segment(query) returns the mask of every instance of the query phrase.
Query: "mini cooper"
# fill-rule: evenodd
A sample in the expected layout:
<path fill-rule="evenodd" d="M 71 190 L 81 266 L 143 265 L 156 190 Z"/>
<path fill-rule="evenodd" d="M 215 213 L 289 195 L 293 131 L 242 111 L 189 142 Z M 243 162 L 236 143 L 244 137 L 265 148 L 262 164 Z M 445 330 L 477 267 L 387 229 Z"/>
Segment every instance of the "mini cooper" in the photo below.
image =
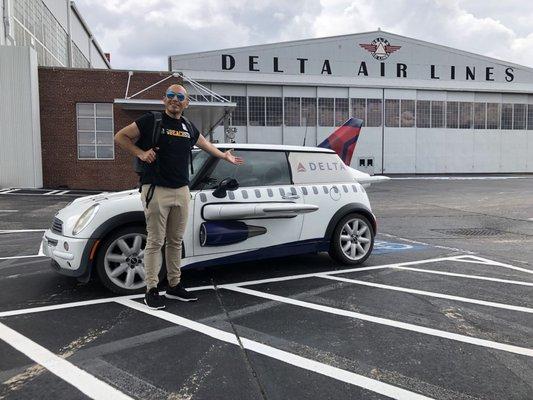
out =
<path fill-rule="evenodd" d="M 237 166 L 214 157 L 204 151 L 194 150 L 193 155 L 194 174 L 190 177 L 191 199 L 188 224 L 183 240 L 181 268 L 185 269 L 306 253 L 328 252 L 336 262 L 354 265 L 363 263 L 372 253 L 377 226 L 362 180 L 370 176 L 346 166 L 335 152 L 326 148 L 280 145 L 234 144 L 216 144 L 220 150 L 234 149 L 235 154 L 244 158 L 245 164 Z M 89 196 L 76 199 L 58 212 L 42 239 L 42 252 L 51 259 L 52 267 L 59 273 L 86 281 L 95 273 L 106 287 L 117 294 L 129 294 L 142 291 L 145 286 L 144 280 L 143 251 L 146 241 L 145 220 L 139 190 L 133 190 Z"/>

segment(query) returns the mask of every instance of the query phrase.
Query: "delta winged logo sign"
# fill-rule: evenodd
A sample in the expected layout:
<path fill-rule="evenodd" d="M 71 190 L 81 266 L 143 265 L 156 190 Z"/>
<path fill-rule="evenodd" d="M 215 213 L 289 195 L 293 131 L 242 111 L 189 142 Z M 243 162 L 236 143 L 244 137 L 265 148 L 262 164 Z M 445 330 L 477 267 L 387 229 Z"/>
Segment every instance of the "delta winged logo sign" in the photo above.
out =
<path fill-rule="evenodd" d="M 390 45 L 389 41 L 381 37 L 375 39 L 369 44 L 359 44 L 359 46 L 366 50 L 370 52 L 375 59 L 380 60 L 384 60 L 388 58 L 390 54 L 400 49 L 402 46 L 394 46 Z"/>
<path fill-rule="evenodd" d="M 301 162 L 299 164 L 298 162 L 297 171 L 298 172 L 306 172 L 306 169 Z"/>

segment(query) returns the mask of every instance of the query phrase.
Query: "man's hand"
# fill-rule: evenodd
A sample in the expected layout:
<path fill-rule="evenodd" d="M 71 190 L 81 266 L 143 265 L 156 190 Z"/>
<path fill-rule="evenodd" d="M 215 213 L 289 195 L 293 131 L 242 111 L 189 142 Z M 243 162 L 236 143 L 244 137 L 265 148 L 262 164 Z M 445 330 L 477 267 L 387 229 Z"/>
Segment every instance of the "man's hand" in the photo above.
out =
<path fill-rule="evenodd" d="M 232 155 L 231 152 L 233 150 L 226 150 L 228 151 L 224 152 L 224 159 L 229 162 L 236 165 L 240 165 L 244 163 L 244 159 L 240 157 Z"/>
<path fill-rule="evenodd" d="M 155 153 L 154 149 L 150 149 L 146 151 L 144 151 L 138 155 L 138 158 L 142 161 L 147 163 L 150 164 L 155 161 L 156 157 L 156 153 Z"/>

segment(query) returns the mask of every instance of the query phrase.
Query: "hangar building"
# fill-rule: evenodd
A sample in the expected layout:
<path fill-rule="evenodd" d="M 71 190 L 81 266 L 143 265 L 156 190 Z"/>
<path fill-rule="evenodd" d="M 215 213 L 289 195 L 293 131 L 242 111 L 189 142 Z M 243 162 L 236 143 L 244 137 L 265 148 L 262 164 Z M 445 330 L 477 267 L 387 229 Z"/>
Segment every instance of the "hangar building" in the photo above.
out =
<path fill-rule="evenodd" d="M 236 142 L 300 144 L 313 145 L 320 142 L 349 117 L 354 116 L 366 121 L 351 165 L 367 172 L 390 174 L 491 173 L 533 172 L 533 69 L 528 67 L 378 30 L 372 32 L 168 56 L 169 70 L 183 73 L 237 104 L 230 123 L 237 127 Z M 214 136 L 222 141 L 230 139 L 219 126 Z"/>

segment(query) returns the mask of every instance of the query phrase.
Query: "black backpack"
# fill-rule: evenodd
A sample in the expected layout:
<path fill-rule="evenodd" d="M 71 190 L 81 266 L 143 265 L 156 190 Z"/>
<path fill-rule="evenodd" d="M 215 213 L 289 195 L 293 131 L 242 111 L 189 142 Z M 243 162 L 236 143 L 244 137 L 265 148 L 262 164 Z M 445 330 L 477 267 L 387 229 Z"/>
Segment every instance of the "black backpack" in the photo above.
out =
<path fill-rule="evenodd" d="M 149 111 L 154 117 L 154 124 L 152 133 L 150 146 L 144 151 L 157 147 L 161 134 L 162 113 L 157 111 Z M 138 157 L 134 157 L 134 170 L 141 178 L 146 173 L 151 170 L 150 165 L 145 162 L 141 161 Z M 195 131 L 192 126 L 190 122 L 186 117 L 182 115 L 182 118 L 192 139 L 196 144 L 196 137 L 193 138 Z M 195 173 L 194 172 L 192 161 L 192 150 L 193 144 L 190 150 L 190 164 L 191 174 Z M 157 156 L 153 166 L 156 170 L 151 173 L 158 172 Z M 139 141 L 135 142 L 138 146 Z"/>

